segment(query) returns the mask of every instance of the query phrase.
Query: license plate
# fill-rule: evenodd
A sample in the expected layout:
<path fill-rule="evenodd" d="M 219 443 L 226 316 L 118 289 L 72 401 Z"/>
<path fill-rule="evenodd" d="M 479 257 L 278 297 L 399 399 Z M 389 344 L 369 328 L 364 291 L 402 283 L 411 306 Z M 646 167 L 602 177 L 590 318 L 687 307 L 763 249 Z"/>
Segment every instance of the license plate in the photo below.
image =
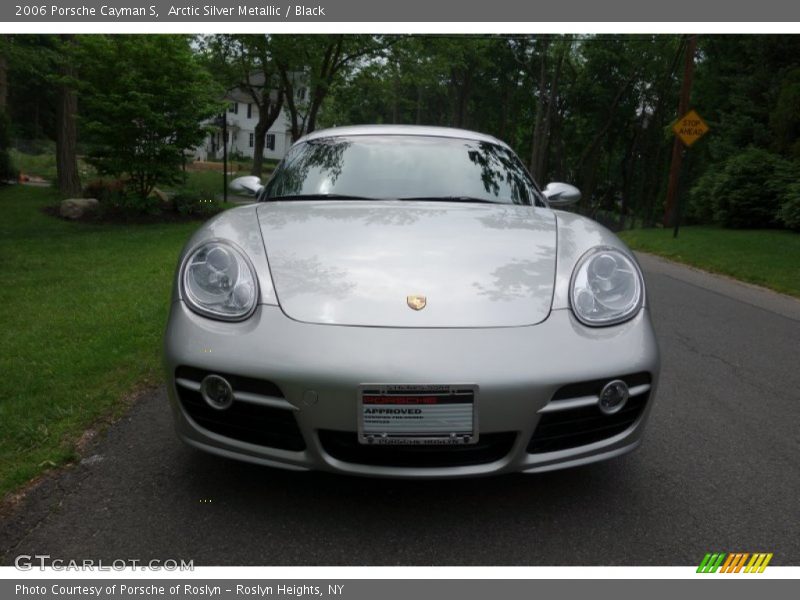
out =
<path fill-rule="evenodd" d="M 359 391 L 358 412 L 358 438 L 360 443 L 378 445 L 460 445 L 477 443 L 478 439 L 475 404 L 477 385 L 362 385 Z"/>

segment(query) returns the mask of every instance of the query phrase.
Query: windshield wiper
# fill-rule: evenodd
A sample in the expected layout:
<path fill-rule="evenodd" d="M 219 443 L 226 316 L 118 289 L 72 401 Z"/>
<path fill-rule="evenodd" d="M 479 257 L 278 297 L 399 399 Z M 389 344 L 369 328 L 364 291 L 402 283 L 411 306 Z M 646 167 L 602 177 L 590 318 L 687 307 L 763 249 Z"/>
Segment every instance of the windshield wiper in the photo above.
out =
<path fill-rule="evenodd" d="M 483 203 L 486 204 L 500 204 L 500 202 L 496 202 L 487 199 L 468 196 L 420 196 L 418 197 L 408 197 L 396 198 L 400 201 L 422 201 L 445 202 Z"/>
<path fill-rule="evenodd" d="M 308 194 L 288 195 L 269 197 L 265 198 L 264 201 L 288 201 L 319 200 L 379 200 L 376 198 L 364 197 L 344 194 L 322 193 L 318 193 L 316 194 Z"/>

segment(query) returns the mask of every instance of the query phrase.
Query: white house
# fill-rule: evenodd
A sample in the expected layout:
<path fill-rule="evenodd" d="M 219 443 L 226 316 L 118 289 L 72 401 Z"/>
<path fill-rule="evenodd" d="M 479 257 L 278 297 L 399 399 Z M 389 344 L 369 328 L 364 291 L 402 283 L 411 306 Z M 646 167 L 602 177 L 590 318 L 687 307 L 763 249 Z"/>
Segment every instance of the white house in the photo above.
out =
<path fill-rule="evenodd" d="M 252 158 L 254 150 L 254 133 L 258 118 L 258 108 L 247 91 L 237 87 L 226 93 L 225 100 L 229 102 L 226 114 L 227 122 L 227 148 L 229 157 L 241 156 Z M 265 142 L 264 158 L 282 160 L 292 143 L 291 130 L 285 106 L 268 131 Z M 223 155 L 223 135 L 221 126 L 216 128 L 194 152 L 194 160 L 222 159 Z M 298 101 L 305 101 L 306 88 L 298 88 L 297 93 Z"/>

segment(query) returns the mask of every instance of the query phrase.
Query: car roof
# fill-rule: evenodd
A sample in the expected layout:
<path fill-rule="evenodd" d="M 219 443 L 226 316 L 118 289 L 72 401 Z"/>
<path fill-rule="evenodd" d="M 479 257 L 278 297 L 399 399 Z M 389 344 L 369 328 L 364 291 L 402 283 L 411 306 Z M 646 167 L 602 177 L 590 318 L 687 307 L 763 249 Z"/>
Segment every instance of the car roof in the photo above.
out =
<path fill-rule="evenodd" d="M 345 136 L 392 135 L 429 136 L 472 140 L 496 144 L 505 147 L 509 147 L 505 143 L 492 136 L 485 134 L 463 129 L 446 127 L 411 125 L 357 125 L 351 126 L 334 127 L 315 131 L 300 138 L 297 143 L 324 138 Z"/>

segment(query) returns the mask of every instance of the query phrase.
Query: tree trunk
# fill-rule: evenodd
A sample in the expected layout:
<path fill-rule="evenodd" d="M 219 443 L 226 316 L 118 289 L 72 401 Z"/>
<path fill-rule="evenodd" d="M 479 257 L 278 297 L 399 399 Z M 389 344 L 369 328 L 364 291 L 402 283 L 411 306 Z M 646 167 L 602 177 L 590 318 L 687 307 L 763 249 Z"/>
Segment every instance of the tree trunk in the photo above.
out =
<path fill-rule="evenodd" d="M 75 71 L 67 48 L 73 43 L 71 34 L 61 35 L 63 49 L 59 69 L 59 73 L 61 80 L 58 85 L 58 95 L 56 115 L 56 160 L 58 188 L 63 195 L 70 196 L 79 196 L 81 191 L 81 186 L 77 162 L 77 127 L 76 118 L 78 111 L 78 103 L 77 94 L 71 82 L 75 75 Z"/>
<path fill-rule="evenodd" d="M 327 91 L 320 86 L 317 86 L 314 91 L 313 99 L 309 109 L 307 119 L 305 123 L 304 132 L 305 134 L 313 132 L 316 128 L 316 124 L 317 116 Z"/>
<path fill-rule="evenodd" d="M 271 90 L 265 88 L 262 92 L 260 101 L 256 103 L 259 114 L 258 121 L 254 129 L 254 144 L 253 165 L 250 173 L 261 178 L 263 170 L 264 151 L 266 143 L 266 137 L 270 128 L 274 123 L 282 111 L 284 102 L 285 94 L 279 91 L 278 96 L 275 102 L 271 102 Z M 265 71 L 265 81 L 269 81 L 268 73 Z M 252 98 L 257 99 L 255 94 L 251 93 Z"/>
<path fill-rule="evenodd" d="M 534 123 L 534 127 L 531 140 L 531 156 L 529 166 L 530 170 L 535 178 L 541 178 L 538 168 L 541 161 L 541 154 L 544 135 L 543 130 L 546 100 L 547 76 L 547 56 L 549 45 L 549 40 L 545 38 L 541 52 L 539 67 L 539 80 L 538 87 L 537 104 Z"/>
<path fill-rule="evenodd" d="M 539 141 L 540 145 L 538 153 L 538 160 L 535 171 L 542 182 L 547 180 L 551 132 L 554 108 L 557 101 L 559 83 L 565 50 L 562 46 L 557 56 L 554 75 L 549 83 L 549 91 L 542 129 Z"/>
<path fill-rule="evenodd" d="M 664 227 L 673 225 L 679 217 L 678 208 L 678 188 L 680 173 L 684 152 L 684 146 L 676 134 L 674 138 L 663 222 Z M 680 118 L 688 111 L 692 85 L 697 35 L 691 35 L 688 39 L 685 51 L 685 58 L 684 71 L 678 107 L 678 118 Z"/>
<path fill-rule="evenodd" d="M 265 144 L 268 127 L 264 127 L 262 123 L 262 118 L 260 115 L 259 120 L 254 129 L 254 144 L 253 163 L 251 171 L 251 175 L 261 177 L 263 169 L 263 165 Z"/>
<path fill-rule="evenodd" d="M 7 108 L 8 88 L 7 70 L 8 66 L 7 58 L 0 48 L 0 113 L 4 112 Z"/>
<path fill-rule="evenodd" d="M 289 75 L 289 68 L 288 63 L 282 62 L 278 62 L 278 68 L 284 95 L 290 118 L 292 142 L 296 141 L 301 135 L 299 123 L 299 112 L 295 100 L 295 92 L 293 82 Z"/>

